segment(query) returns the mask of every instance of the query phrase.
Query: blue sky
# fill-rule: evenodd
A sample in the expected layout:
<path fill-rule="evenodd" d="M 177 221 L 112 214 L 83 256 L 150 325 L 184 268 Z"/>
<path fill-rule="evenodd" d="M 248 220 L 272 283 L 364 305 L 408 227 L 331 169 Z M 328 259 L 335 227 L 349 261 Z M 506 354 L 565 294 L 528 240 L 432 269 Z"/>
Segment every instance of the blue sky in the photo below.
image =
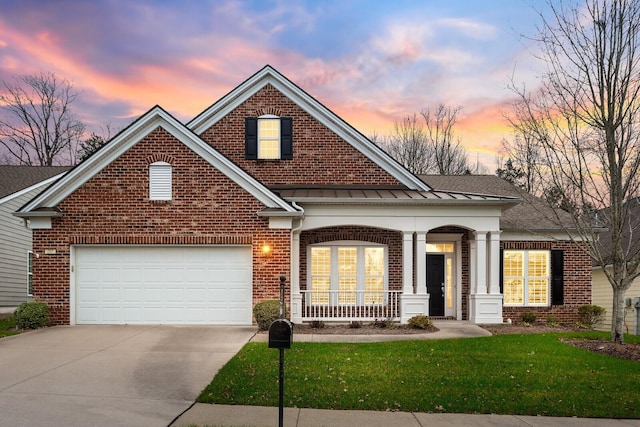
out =
<path fill-rule="evenodd" d="M 139 1 L 3 0 L 0 18 L 0 79 L 43 71 L 70 80 L 81 94 L 75 112 L 95 130 L 108 123 L 119 129 L 157 103 L 181 120 L 189 120 L 268 63 L 366 135 L 390 133 L 394 121 L 440 103 L 461 109 L 457 133 L 473 159 L 478 159 L 493 171 L 500 139 L 510 136 L 503 115 L 508 113 L 513 94 L 506 88 L 511 78 L 535 88 L 539 64 L 532 58 L 529 42 L 520 35 L 534 35 L 540 20 L 538 12 L 548 13 L 544 0 L 536 0 L 310 1 L 234 1 Z"/>

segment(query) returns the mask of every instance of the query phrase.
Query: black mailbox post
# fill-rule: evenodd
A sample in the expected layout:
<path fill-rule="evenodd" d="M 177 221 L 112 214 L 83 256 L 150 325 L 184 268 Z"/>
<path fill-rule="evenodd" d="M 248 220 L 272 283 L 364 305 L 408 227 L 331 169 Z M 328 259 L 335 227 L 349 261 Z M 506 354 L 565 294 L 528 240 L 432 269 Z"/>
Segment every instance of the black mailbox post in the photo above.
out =
<path fill-rule="evenodd" d="M 279 349 L 279 404 L 279 427 L 283 427 L 284 397 L 284 349 L 291 349 L 292 334 L 293 324 L 288 320 L 284 318 L 285 314 L 285 286 L 286 276 L 280 276 L 280 318 L 272 322 L 269 328 L 269 332 L 268 347 Z"/>
<path fill-rule="evenodd" d="M 277 319 L 270 325 L 269 330 L 269 335 L 268 344 L 269 348 L 286 349 L 291 349 L 292 333 L 293 326 L 291 322 L 286 319 Z"/>

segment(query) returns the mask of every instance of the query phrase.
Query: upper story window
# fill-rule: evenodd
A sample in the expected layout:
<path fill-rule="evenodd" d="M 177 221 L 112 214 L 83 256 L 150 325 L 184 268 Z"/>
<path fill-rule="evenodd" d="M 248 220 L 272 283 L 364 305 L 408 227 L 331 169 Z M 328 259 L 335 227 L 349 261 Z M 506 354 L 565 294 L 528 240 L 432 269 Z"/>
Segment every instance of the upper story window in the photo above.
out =
<path fill-rule="evenodd" d="M 265 115 L 257 118 L 253 117 L 246 118 L 245 123 L 245 158 L 251 160 L 265 159 L 266 160 L 289 160 L 293 158 L 292 124 L 292 119 L 287 117 L 279 117 L 272 115 Z"/>
<path fill-rule="evenodd" d="M 280 118 L 267 116 L 258 118 L 258 159 L 280 159 Z"/>
<path fill-rule="evenodd" d="M 149 196 L 150 200 L 172 200 L 172 167 L 169 163 L 158 161 L 160 162 L 155 162 L 149 165 Z"/>

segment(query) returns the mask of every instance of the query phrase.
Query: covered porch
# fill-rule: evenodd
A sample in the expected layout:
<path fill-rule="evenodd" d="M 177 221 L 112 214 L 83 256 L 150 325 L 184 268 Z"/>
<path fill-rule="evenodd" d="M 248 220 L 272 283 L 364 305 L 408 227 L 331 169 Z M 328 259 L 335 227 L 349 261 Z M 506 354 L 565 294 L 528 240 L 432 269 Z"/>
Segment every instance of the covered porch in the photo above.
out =
<path fill-rule="evenodd" d="M 464 320 L 474 323 L 502 323 L 502 296 L 499 289 L 500 269 L 500 219 L 503 209 L 519 202 L 515 197 L 481 195 L 447 191 L 375 190 L 329 188 L 314 189 L 284 189 L 279 194 L 303 212 L 302 216 L 291 220 L 291 239 L 290 302 L 291 320 L 298 323 L 316 320 L 343 322 L 355 320 L 390 320 L 406 323 L 415 315 Z"/>

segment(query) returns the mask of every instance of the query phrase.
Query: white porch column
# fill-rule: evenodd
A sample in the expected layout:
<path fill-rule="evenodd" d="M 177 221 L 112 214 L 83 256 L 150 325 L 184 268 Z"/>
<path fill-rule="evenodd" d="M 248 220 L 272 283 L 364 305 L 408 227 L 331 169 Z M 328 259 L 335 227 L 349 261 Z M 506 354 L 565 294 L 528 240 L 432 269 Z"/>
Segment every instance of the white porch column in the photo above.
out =
<path fill-rule="evenodd" d="M 417 267 L 416 276 L 416 294 L 424 295 L 427 294 L 426 277 L 426 232 L 418 232 L 417 235 L 416 258 Z"/>
<path fill-rule="evenodd" d="M 469 240 L 469 264 L 470 262 L 469 268 L 470 294 L 477 294 L 477 282 L 476 278 L 477 264 L 477 245 L 475 240 Z"/>
<path fill-rule="evenodd" d="M 289 309 L 291 322 L 300 324 L 302 321 L 302 296 L 300 292 L 299 274 L 300 268 L 299 259 L 300 261 L 300 231 L 292 231 L 290 254 L 291 252 L 290 291 L 291 300 Z"/>
<path fill-rule="evenodd" d="M 402 256 L 403 262 L 403 294 L 409 295 L 414 293 L 413 282 L 413 277 L 414 267 L 413 260 L 414 256 L 413 251 L 413 240 L 414 232 L 403 232 L 403 252 Z"/>
<path fill-rule="evenodd" d="M 502 323 L 502 296 L 499 292 L 494 292 L 498 285 L 497 278 L 499 274 L 499 234 L 494 235 L 492 234 L 488 242 L 487 237 L 488 231 L 475 231 L 475 242 L 471 242 L 471 275 L 472 285 L 475 278 L 475 286 L 471 285 L 471 293 L 469 296 L 469 320 L 474 323 Z M 497 256 L 495 253 L 497 247 Z M 494 285 L 494 276 L 496 277 Z"/>
<path fill-rule="evenodd" d="M 487 294 L 487 240 L 486 242 L 487 232 L 483 231 L 475 231 L 476 249 L 476 294 Z"/>
<path fill-rule="evenodd" d="M 490 262 L 489 267 L 489 273 L 488 294 L 500 294 L 499 284 L 500 272 L 500 231 L 490 231 L 489 250 L 489 258 Z"/>
<path fill-rule="evenodd" d="M 429 297 L 426 293 L 426 233 L 418 234 L 417 257 L 414 253 L 414 232 L 405 231 L 403 234 L 403 292 L 400 298 L 400 322 L 404 324 L 408 323 L 409 319 L 414 316 L 419 314 L 428 315 L 429 301 Z M 417 288 L 417 293 L 414 293 L 414 270 L 418 281 Z M 420 286 L 420 277 L 422 277 L 422 288 Z M 414 258 L 417 260 L 414 266 Z M 422 276 L 419 271 L 422 269 Z"/>

